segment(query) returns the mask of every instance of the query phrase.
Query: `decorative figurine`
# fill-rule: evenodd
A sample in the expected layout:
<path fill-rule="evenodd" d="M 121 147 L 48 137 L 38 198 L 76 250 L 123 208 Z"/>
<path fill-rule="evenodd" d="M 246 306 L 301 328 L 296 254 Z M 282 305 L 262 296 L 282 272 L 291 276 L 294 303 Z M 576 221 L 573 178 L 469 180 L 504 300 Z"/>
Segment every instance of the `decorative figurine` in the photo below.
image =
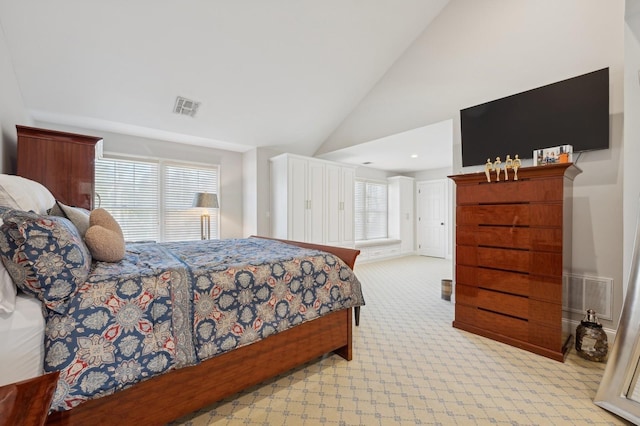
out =
<path fill-rule="evenodd" d="M 494 162 L 493 167 L 496 172 L 496 181 L 500 181 L 500 166 L 501 162 L 500 157 L 496 157 L 496 161 Z"/>
<path fill-rule="evenodd" d="M 518 170 L 521 166 L 521 161 L 519 158 L 518 154 L 516 154 L 512 164 L 512 168 L 514 172 L 514 180 L 518 180 Z"/>
<path fill-rule="evenodd" d="M 485 173 L 488 182 L 491 182 L 491 174 L 490 174 L 493 169 L 493 165 L 489 158 L 488 157 L 487 162 L 485 165 Z"/>
<path fill-rule="evenodd" d="M 510 157 L 510 155 L 507 155 L 506 158 L 504 165 L 504 170 L 505 180 L 506 182 L 509 178 L 508 177 L 508 170 L 512 168 L 513 162 L 513 161 Z"/>

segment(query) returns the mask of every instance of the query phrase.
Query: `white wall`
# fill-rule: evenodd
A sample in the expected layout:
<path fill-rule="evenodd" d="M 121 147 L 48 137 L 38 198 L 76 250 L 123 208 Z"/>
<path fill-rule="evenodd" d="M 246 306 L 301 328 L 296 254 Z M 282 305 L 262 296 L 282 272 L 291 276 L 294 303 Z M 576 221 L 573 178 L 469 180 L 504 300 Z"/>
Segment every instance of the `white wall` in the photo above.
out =
<path fill-rule="evenodd" d="M 258 168 L 257 157 L 257 149 L 253 149 L 244 153 L 242 157 L 243 165 L 243 204 L 243 233 L 245 236 L 258 234 L 258 214 L 257 187 L 258 183 L 257 172 Z"/>
<path fill-rule="evenodd" d="M 441 179 L 445 179 L 452 174 L 452 170 L 449 166 L 445 168 L 442 168 L 426 170 L 413 173 L 409 174 L 416 179 L 416 182 L 421 181 L 436 180 Z"/>
<path fill-rule="evenodd" d="M 242 154 L 235 152 L 149 139 L 140 137 L 73 127 L 41 122 L 35 124 L 40 127 L 103 137 L 103 151 L 107 152 L 128 155 L 210 164 L 216 164 L 220 166 L 219 196 L 221 221 L 220 226 L 220 238 L 241 238 L 243 234 L 243 208 L 242 203 L 243 183 L 243 167 Z"/>
<path fill-rule="evenodd" d="M 624 159 L 623 163 L 624 175 L 623 214 L 624 232 L 624 251 L 623 276 L 626 295 L 626 287 L 628 283 L 631 260 L 640 206 L 640 169 L 638 161 L 640 157 L 640 57 L 640 0 L 627 0 L 627 8 L 633 4 L 637 13 L 634 17 L 628 20 L 629 24 L 625 29 L 625 68 L 624 83 L 625 87 L 624 100 L 625 119 L 624 124 Z"/>
<path fill-rule="evenodd" d="M 384 181 L 386 182 L 387 178 L 397 174 L 385 171 L 363 166 L 357 166 L 355 172 L 355 177 L 357 178 Z"/>
<path fill-rule="evenodd" d="M 271 200 L 270 193 L 270 158 L 282 152 L 266 148 L 258 148 L 249 151 L 243 154 L 243 189 L 244 231 L 244 236 L 257 235 L 268 236 L 272 236 L 270 221 Z"/>
<path fill-rule="evenodd" d="M 623 181 L 623 140 L 623 113 L 610 115 L 610 149 L 583 153 L 576 165 L 582 169 L 582 173 L 575 178 L 573 188 L 573 237 L 572 264 L 574 273 L 586 275 L 613 278 L 614 282 L 613 309 L 613 321 L 602 321 L 606 328 L 616 328 L 621 310 L 624 296 L 624 281 L 622 273 L 623 263 L 623 230 L 622 207 Z M 581 320 L 585 315 L 573 315 L 574 319 Z"/>
<path fill-rule="evenodd" d="M 607 328 L 616 328 L 623 292 L 622 265 L 622 158 L 622 150 L 624 50 L 624 0 L 485 0 L 481 1 L 451 0 L 441 13 L 319 149 L 320 154 L 448 119 L 454 119 L 453 173 L 465 172 L 461 165 L 459 109 L 471 106 L 606 67 L 610 68 L 611 150 L 584 154 L 579 161 L 584 172 L 575 179 L 575 189 L 573 262 L 578 271 L 614 279 L 614 321 L 603 322 Z"/>
<path fill-rule="evenodd" d="M 30 126 L 34 124 L 24 106 L 22 97 L 14 71 L 13 65 L 10 56 L 5 40 L 4 33 L 0 26 L 0 165 L 2 173 L 15 173 L 17 140 L 16 125 L 25 125 Z"/>
<path fill-rule="evenodd" d="M 460 109 L 610 66 L 617 89 L 622 90 L 621 80 L 623 64 L 623 0 L 485 0 L 481 1 L 451 0 L 441 13 L 407 50 L 371 91 L 318 150 L 317 154 L 323 153 L 457 117 Z M 612 113 L 622 111 L 622 98 Z"/>

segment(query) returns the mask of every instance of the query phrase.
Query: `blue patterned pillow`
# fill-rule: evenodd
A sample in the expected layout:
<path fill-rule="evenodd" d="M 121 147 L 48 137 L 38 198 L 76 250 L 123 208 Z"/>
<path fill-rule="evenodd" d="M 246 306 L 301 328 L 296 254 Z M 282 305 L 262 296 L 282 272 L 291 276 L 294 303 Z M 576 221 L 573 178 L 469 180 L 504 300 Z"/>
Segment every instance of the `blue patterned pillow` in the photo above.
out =
<path fill-rule="evenodd" d="M 3 224 L 0 228 L 0 253 L 3 262 L 16 285 L 26 293 L 34 295 L 44 303 L 46 307 L 57 312 L 65 313 L 67 301 L 85 281 L 89 274 L 92 259 L 88 250 L 74 225 L 66 218 L 40 215 L 35 213 L 16 210 L 8 210 L 2 216 Z"/>

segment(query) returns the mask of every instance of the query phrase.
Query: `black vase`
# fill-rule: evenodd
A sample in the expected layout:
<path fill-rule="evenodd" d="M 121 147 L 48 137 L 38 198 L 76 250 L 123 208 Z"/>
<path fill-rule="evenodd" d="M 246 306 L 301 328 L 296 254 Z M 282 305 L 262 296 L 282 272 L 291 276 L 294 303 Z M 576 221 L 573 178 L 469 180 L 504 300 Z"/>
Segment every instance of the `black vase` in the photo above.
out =
<path fill-rule="evenodd" d="M 575 347 L 579 356 L 588 360 L 601 362 L 606 359 L 608 352 L 608 347 L 607 336 L 597 318 L 595 311 L 589 309 L 585 318 L 576 329 L 576 334 Z"/>

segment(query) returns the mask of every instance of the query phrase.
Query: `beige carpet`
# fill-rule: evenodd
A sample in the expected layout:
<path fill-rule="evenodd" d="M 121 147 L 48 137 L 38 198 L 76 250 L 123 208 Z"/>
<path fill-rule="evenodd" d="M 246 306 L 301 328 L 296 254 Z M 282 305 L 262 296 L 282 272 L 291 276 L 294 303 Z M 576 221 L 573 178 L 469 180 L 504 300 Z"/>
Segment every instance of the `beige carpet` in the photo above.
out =
<path fill-rule="evenodd" d="M 335 355 L 328 356 L 181 419 L 175 425 L 411 425 L 415 424 L 466 425 L 614 425 L 627 423 L 592 403 L 604 369 L 604 364 L 587 361 L 577 356 L 573 348 L 564 364 L 484 338 L 452 328 L 453 304 L 441 299 L 441 278 L 451 278 L 451 261 L 413 256 L 356 266 L 356 273 L 362 283 L 367 304 L 362 310 L 360 326 L 354 328 L 354 358 L 350 363 Z"/>

